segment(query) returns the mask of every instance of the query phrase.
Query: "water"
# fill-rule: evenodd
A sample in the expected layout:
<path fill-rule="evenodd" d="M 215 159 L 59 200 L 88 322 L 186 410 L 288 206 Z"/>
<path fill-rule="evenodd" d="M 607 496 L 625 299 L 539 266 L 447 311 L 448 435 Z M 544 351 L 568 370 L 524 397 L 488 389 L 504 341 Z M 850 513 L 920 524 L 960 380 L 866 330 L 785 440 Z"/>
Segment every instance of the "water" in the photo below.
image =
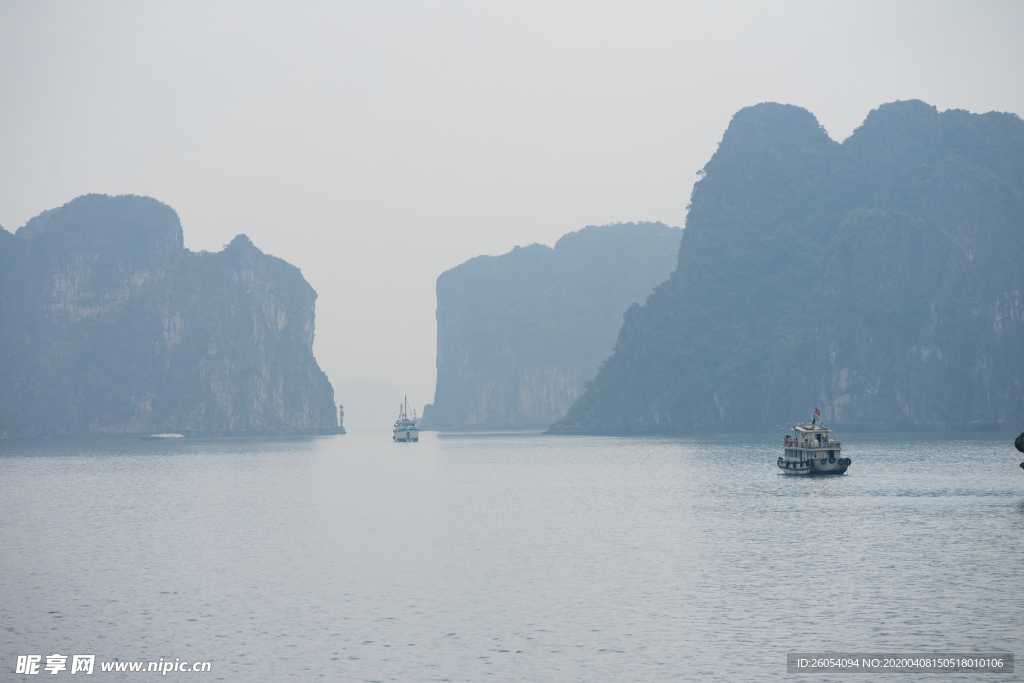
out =
<path fill-rule="evenodd" d="M 1024 651 L 1024 477 L 1010 435 L 839 435 L 854 463 L 848 476 L 825 478 L 784 477 L 775 465 L 781 437 L 647 438 L 550 437 L 537 434 L 424 435 L 419 444 L 393 444 L 388 429 L 364 429 L 339 437 L 202 440 L 180 443 L 134 441 L 0 442 L 0 679 L 28 680 L 13 673 L 17 654 L 97 654 L 97 660 L 210 660 L 209 674 L 169 673 L 169 678 L 238 681 L 325 680 L 350 681 L 747 681 L 785 678 L 785 652 Z M 101 680 L 130 680 L 138 676 L 98 672 Z M 961 679 L 947 675 L 915 675 L 913 681 Z M 812 674 L 815 681 L 846 679 Z M 996 680 L 1021 680 L 1020 672 Z"/>

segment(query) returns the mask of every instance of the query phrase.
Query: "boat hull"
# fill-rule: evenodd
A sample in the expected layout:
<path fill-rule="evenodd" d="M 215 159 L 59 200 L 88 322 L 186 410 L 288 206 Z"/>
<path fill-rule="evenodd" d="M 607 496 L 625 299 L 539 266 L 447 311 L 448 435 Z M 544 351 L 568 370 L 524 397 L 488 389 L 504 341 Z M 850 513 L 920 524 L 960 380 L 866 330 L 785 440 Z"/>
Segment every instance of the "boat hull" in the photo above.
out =
<path fill-rule="evenodd" d="M 785 474 L 791 474 L 797 476 L 806 476 L 812 472 L 810 461 L 786 460 L 780 457 L 778 460 L 778 468 Z"/>
<path fill-rule="evenodd" d="M 393 440 L 397 442 L 418 442 L 418 429 L 402 429 L 400 430 L 394 430 L 393 435 Z"/>
<path fill-rule="evenodd" d="M 828 456 L 827 451 L 819 453 L 812 451 L 805 451 L 801 452 L 797 449 L 793 449 L 797 451 L 797 457 L 780 457 L 777 462 L 778 467 L 786 474 L 797 475 L 822 475 L 843 474 L 848 470 L 850 462 L 844 457 Z"/>
<path fill-rule="evenodd" d="M 805 476 L 810 475 L 812 470 L 807 462 L 791 461 L 786 461 L 780 458 L 777 464 L 779 468 L 783 470 L 783 473 L 788 475 Z"/>
<path fill-rule="evenodd" d="M 846 472 L 848 468 L 845 458 L 835 458 L 831 460 L 827 458 L 820 458 L 815 460 L 811 460 L 812 474 L 842 474 Z"/>

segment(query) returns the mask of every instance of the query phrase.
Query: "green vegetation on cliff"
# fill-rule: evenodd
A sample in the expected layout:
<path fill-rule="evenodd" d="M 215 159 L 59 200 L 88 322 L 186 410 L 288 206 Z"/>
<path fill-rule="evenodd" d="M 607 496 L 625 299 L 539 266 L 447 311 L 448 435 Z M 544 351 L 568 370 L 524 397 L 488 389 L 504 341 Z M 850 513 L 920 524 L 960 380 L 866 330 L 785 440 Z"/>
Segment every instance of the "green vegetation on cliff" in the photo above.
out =
<path fill-rule="evenodd" d="M 332 388 L 312 354 L 315 293 L 295 266 L 262 253 L 242 234 L 219 253 L 194 253 L 184 249 L 181 225 L 174 211 L 156 200 L 132 196 L 87 195 L 32 219 L 14 235 L 0 229 L 0 436 L 58 436 L 136 434 L 192 428 L 204 433 L 279 433 L 314 432 L 338 428 Z"/>
<path fill-rule="evenodd" d="M 810 113 L 795 106 L 766 103 L 738 111 L 695 187 L 675 273 L 643 305 L 630 308 L 612 354 L 588 389 L 553 431 L 565 433 L 676 433 L 772 429 L 806 417 L 815 405 L 834 426 L 926 428 L 1018 423 L 1024 419 L 1024 327 L 1022 302 L 1024 249 L 1024 122 L 1014 114 L 939 111 L 918 100 L 880 106 L 842 145 L 831 140 Z"/>
<path fill-rule="evenodd" d="M 476 257 L 442 274 L 437 281 L 437 381 L 434 404 L 424 413 L 425 426 L 450 428 L 475 427 L 546 426 L 561 417 L 611 351 L 624 312 L 631 303 L 645 300 L 655 285 L 665 279 L 674 267 L 681 230 L 658 223 L 625 224 L 589 227 L 562 236 L 553 248 L 537 244 L 521 247 L 503 255 Z"/>

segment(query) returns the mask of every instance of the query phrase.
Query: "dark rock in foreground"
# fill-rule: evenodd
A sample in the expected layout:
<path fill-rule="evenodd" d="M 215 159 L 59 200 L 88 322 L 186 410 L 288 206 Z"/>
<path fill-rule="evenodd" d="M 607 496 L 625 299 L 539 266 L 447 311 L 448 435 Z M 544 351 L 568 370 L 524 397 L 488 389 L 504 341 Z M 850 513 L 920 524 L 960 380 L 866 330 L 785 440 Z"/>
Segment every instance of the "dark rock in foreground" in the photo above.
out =
<path fill-rule="evenodd" d="M 193 429 L 202 434 L 338 433 L 332 387 L 312 354 L 315 293 L 297 268 L 256 248 L 246 236 L 240 234 L 219 254 L 184 250 L 181 225 L 174 211 L 156 200 L 132 196 L 87 195 L 32 219 L 14 235 L 0 231 L 0 437 L 146 434 Z"/>

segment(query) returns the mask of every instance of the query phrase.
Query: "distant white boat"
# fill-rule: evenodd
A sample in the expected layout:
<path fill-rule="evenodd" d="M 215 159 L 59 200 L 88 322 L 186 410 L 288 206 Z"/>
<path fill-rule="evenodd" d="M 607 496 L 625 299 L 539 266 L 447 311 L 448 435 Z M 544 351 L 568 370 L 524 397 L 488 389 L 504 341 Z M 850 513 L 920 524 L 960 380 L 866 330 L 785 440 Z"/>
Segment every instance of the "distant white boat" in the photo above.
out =
<path fill-rule="evenodd" d="M 785 435 L 783 442 L 784 454 L 777 460 L 777 465 L 786 474 L 798 475 L 819 474 L 845 474 L 852 460 L 842 456 L 842 445 L 840 441 L 831 440 L 828 435 L 830 430 L 819 422 L 817 413 L 810 423 L 805 422 L 794 425 L 794 436 Z"/>
<path fill-rule="evenodd" d="M 156 434 L 140 437 L 140 440 L 147 441 L 185 440 L 191 438 L 182 434 L 174 433 L 168 433 L 166 434 Z"/>
<path fill-rule="evenodd" d="M 410 420 L 408 417 L 408 401 L 406 396 L 405 398 L 404 405 L 400 405 L 399 414 L 398 418 L 395 423 L 393 431 L 393 441 L 400 442 L 418 441 L 418 425 L 415 408 L 413 411 L 413 416 Z"/>

